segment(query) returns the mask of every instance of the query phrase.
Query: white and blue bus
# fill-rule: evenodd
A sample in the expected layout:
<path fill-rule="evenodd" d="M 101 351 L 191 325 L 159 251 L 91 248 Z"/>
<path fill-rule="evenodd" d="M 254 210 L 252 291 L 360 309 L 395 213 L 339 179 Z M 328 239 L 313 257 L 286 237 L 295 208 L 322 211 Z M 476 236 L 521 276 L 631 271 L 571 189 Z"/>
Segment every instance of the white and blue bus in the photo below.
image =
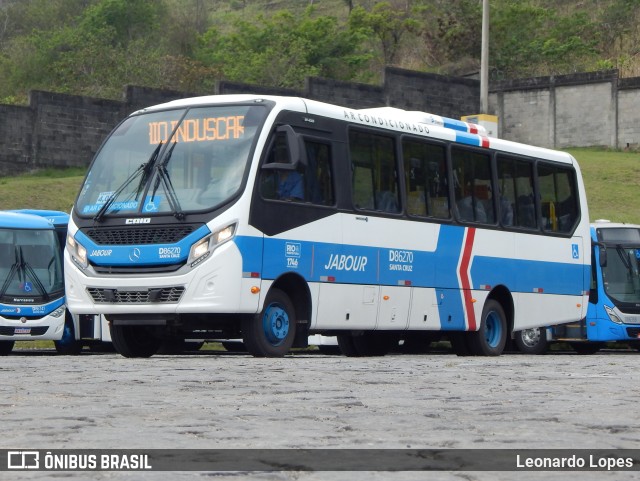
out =
<path fill-rule="evenodd" d="M 356 110 L 300 98 L 235 95 L 183 99 L 140 110 L 122 121 L 104 142 L 90 166 L 72 211 L 65 255 L 66 294 L 72 313 L 106 315 L 115 349 L 126 357 L 152 356 L 164 340 L 242 338 L 248 351 L 255 356 L 283 356 L 293 347 L 305 346 L 310 334 L 337 335 L 342 352 L 349 356 L 383 355 L 397 340 L 430 331 L 445 331 L 460 355 L 499 355 L 512 332 L 548 324 L 550 318 L 571 322 L 585 317 L 589 288 L 590 246 L 587 204 L 579 167 L 569 154 L 487 137 L 477 126 L 421 112 L 384 108 Z"/>
<path fill-rule="evenodd" d="M 592 253 L 592 269 L 590 295 L 586 317 L 577 322 L 551 326 L 547 328 L 534 328 L 517 332 L 515 336 L 516 345 L 521 352 L 532 354 L 540 354 L 546 352 L 552 342 L 566 342 L 576 351 L 581 354 L 592 354 L 597 352 L 608 342 L 629 344 L 637 349 L 640 345 L 640 225 L 616 223 L 605 220 L 599 220 L 591 225 Z"/>
<path fill-rule="evenodd" d="M 51 340 L 56 341 L 56 349 L 64 333 L 67 315 L 64 292 L 63 259 L 60 239 L 64 242 L 69 215 L 58 211 L 34 211 L 0 211 L 0 355 L 8 355 L 12 350 L 16 341 Z"/>
<path fill-rule="evenodd" d="M 0 302 L 0 355 L 7 355 L 12 351 L 16 341 L 52 340 L 58 354 L 78 355 L 85 346 L 101 346 L 103 341 L 110 341 L 105 319 L 97 315 L 72 315 L 66 307 L 64 292 L 63 255 L 69 218 L 67 213 L 51 210 L 22 209 L 0 212 L 0 280 L 2 284 Z"/>

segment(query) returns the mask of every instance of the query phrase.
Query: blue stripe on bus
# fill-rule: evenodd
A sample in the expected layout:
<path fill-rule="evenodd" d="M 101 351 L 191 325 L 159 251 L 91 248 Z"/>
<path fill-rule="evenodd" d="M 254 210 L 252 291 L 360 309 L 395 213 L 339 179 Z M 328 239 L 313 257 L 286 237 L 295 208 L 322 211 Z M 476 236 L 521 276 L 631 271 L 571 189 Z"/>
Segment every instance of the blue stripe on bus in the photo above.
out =
<path fill-rule="evenodd" d="M 446 118 L 442 118 L 443 122 L 443 126 L 447 128 L 452 129 L 457 131 L 468 132 L 469 130 L 468 124 L 466 122 L 460 121 L 454 119 Z"/>
<path fill-rule="evenodd" d="M 99 245 L 95 243 L 81 231 L 76 232 L 75 239 L 86 248 L 88 258 L 94 265 L 117 266 L 146 265 L 177 264 L 185 261 L 188 257 L 191 246 L 196 242 L 211 232 L 206 225 L 196 230 L 176 243 L 172 244 L 130 245 Z"/>
<path fill-rule="evenodd" d="M 329 280 L 336 283 L 357 284 L 377 284 L 395 286 L 400 285 L 416 287 L 437 287 L 441 289 L 459 289 L 458 266 L 464 235 L 464 228 L 452 226 L 442 226 L 435 252 L 412 250 L 404 250 L 365 246 L 332 244 L 320 242 L 264 238 L 264 254 L 259 238 L 237 237 L 235 241 L 243 256 L 243 272 L 253 272 L 263 279 L 275 279 L 286 272 L 295 272 L 310 282 L 323 282 Z M 579 295 L 585 290 L 584 279 L 588 279 L 589 267 L 581 264 L 561 263 L 473 256 L 470 271 L 473 290 L 486 286 L 506 285 L 512 292 L 533 292 L 540 289 L 546 294 Z"/>
<path fill-rule="evenodd" d="M 475 134 L 471 134 L 466 132 L 456 132 L 456 136 L 455 140 L 456 142 L 474 146 L 480 146 L 482 145 L 480 136 Z"/>

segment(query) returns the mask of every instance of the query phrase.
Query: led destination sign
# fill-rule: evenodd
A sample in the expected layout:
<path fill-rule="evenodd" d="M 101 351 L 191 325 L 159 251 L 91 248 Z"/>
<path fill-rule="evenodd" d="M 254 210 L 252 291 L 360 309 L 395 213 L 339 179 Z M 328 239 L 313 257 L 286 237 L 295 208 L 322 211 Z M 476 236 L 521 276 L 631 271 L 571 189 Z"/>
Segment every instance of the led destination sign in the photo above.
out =
<path fill-rule="evenodd" d="M 244 134 L 244 115 L 236 116 L 214 117 L 205 118 L 185 119 L 178 128 L 174 137 L 174 141 L 182 142 L 222 141 L 241 138 Z M 150 144 L 156 144 L 167 141 L 169 136 L 175 127 L 178 121 L 174 120 L 173 121 L 149 122 L 149 140 Z"/>

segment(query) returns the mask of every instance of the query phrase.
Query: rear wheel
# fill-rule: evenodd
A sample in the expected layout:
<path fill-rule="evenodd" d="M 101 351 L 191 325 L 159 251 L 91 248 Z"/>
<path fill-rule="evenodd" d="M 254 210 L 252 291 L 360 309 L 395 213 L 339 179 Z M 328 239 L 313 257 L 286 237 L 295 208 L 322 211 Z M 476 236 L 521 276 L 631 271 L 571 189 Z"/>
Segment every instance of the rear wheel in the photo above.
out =
<path fill-rule="evenodd" d="M 154 329 L 149 326 L 124 326 L 111 324 L 110 330 L 113 345 L 118 353 L 129 358 L 141 358 L 150 357 L 158 351 L 162 343 L 161 339 L 157 337 Z"/>
<path fill-rule="evenodd" d="M 526 354 L 541 354 L 547 351 L 548 343 L 546 336 L 546 328 L 533 328 L 531 329 L 526 329 L 515 333 L 514 339 L 519 351 Z"/>
<path fill-rule="evenodd" d="M 506 316 L 502 307 L 496 300 L 489 299 L 485 304 L 482 314 L 480 327 L 478 331 L 473 332 L 469 332 L 468 344 L 472 354 L 486 356 L 497 356 L 501 354 L 505 346 L 507 335 L 507 325 Z"/>
<path fill-rule="evenodd" d="M 12 352 L 15 342 L 16 341 L 0 341 L 0 356 L 4 356 L 8 355 Z"/>
<path fill-rule="evenodd" d="M 67 310 L 65 317 L 65 323 L 62 338 L 58 341 L 54 341 L 55 348 L 58 354 L 65 355 L 79 355 L 83 348 L 82 343 L 75 338 L 75 329 L 72 315 Z"/>
<path fill-rule="evenodd" d="M 275 288 L 270 290 L 265 301 L 263 309 L 258 315 L 244 318 L 242 326 L 244 345 L 249 353 L 256 357 L 283 357 L 288 353 L 294 342 L 296 326 L 296 319 L 295 310 L 289 297 L 279 289 Z"/>

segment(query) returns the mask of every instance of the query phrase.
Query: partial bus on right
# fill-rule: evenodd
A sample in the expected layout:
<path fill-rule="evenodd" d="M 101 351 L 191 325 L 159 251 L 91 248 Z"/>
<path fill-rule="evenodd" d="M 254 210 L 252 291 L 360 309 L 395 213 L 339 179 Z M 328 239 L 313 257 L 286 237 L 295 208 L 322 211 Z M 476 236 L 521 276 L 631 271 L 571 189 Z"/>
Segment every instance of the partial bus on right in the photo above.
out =
<path fill-rule="evenodd" d="M 635 348 L 640 348 L 640 225 L 617 223 L 606 220 L 599 220 L 591 225 L 592 253 L 591 287 L 586 318 L 577 323 L 560 324 L 544 328 L 527 329 L 515 333 L 514 339 L 519 351 L 531 354 L 540 354 L 547 351 L 552 342 L 567 342 L 579 354 L 592 354 L 598 352 L 606 342 L 615 342 L 626 343 Z"/>

